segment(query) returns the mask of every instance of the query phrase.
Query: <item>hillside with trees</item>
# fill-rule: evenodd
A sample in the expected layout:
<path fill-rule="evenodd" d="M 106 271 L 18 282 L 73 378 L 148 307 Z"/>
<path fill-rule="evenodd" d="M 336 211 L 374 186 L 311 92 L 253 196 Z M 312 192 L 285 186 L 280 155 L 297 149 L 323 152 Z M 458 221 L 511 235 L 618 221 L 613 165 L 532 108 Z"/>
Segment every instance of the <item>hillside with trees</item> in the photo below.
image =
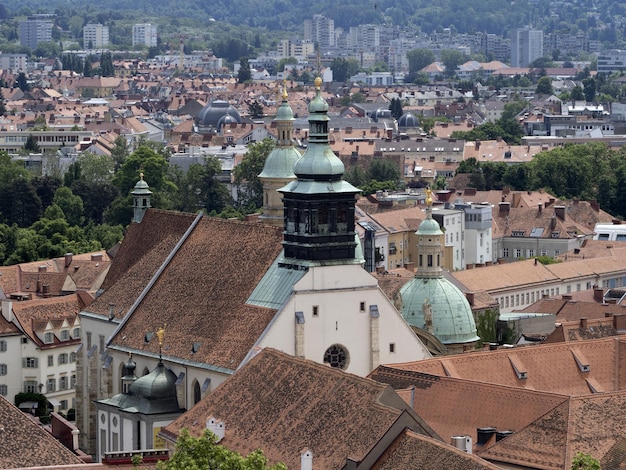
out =
<path fill-rule="evenodd" d="M 192 41 L 212 46 L 232 36 L 253 47 L 257 47 L 267 34 L 274 31 L 302 32 L 304 20 L 318 13 L 334 19 L 336 27 L 347 28 L 361 24 L 388 24 L 428 34 L 448 28 L 457 33 L 483 32 L 506 36 L 511 29 L 531 24 L 547 33 L 551 32 L 588 33 L 590 38 L 618 48 L 624 45 L 623 21 L 626 16 L 626 3 L 608 0 L 575 0 L 571 2 L 539 2 L 524 0 L 509 2 L 486 0 L 474 2 L 412 0 L 407 2 L 396 0 L 370 0 L 335 3 L 328 0 L 316 2 L 273 0 L 208 0 L 183 1 L 165 0 L 157 2 L 138 0 L 129 4 L 120 0 L 105 0 L 96 4 L 88 0 L 76 0 L 71 3 L 59 0 L 24 0 L 18 3 L 0 5 L 0 17 L 3 21 L 0 33 L 9 42 L 17 38 L 17 31 L 11 19 L 37 13 L 55 13 L 58 27 L 56 39 L 60 38 L 62 32 L 69 32 L 75 37 L 79 37 L 82 26 L 89 22 L 108 24 L 113 44 L 130 35 L 125 33 L 133 22 L 151 21 L 159 25 L 162 34 L 184 34 L 193 28 Z M 232 34 L 227 25 L 237 26 L 240 35 Z"/>

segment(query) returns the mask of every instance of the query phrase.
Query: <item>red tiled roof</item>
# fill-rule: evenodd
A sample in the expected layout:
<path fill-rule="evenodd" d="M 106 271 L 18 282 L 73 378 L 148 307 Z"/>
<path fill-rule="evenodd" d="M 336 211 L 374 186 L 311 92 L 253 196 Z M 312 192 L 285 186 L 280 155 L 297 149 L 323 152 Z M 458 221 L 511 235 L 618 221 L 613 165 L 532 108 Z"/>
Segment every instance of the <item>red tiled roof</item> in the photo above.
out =
<path fill-rule="evenodd" d="M 187 428 L 192 435 L 198 436 L 204 431 L 206 419 L 212 416 L 225 424 L 225 436 L 220 443 L 245 455 L 259 447 L 272 463 L 283 462 L 290 468 L 300 468 L 300 451 L 306 447 L 313 453 L 314 468 L 329 470 L 343 468 L 347 457 L 360 461 L 403 414 L 408 413 L 413 419 L 414 430 L 432 435 L 432 432 L 388 386 L 310 361 L 297 358 L 272 349 L 265 349 L 190 410 L 165 428 L 164 434 L 171 438 L 176 436 L 182 428 Z"/>
<path fill-rule="evenodd" d="M 111 344 L 125 348 L 138 348 L 158 354 L 158 342 L 144 343 L 144 335 L 168 324 L 167 337 L 163 353 L 168 356 L 201 362 L 228 369 L 236 369 L 274 315 L 275 310 L 245 304 L 250 294 L 282 249 L 282 229 L 259 224 L 203 217 L 161 273 L 141 302 L 120 329 Z M 141 290 L 130 290 L 119 282 L 110 289 L 107 298 L 104 293 L 92 306 L 98 304 L 99 311 L 103 311 L 103 302 L 114 302 L 117 310 L 119 300 L 113 295 L 113 291 L 121 291 L 124 308 L 137 298 Z M 145 272 L 137 272 L 143 279 L 137 286 L 145 286 L 154 273 L 153 268 Z M 192 352 L 193 342 L 202 343 L 198 351 Z M 161 263 L 171 249 L 159 256 Z M 147 252 L 151 260 L 153 253 Z"/>
<path fill-rule="evenodd" d="M 79 465 L 84 462 L 61 444 L 26 415 L 0 395 L 0 444 L 0 468 L 6 469 L 13 468 L 72 465 Z"/>
<path fill-rule="evenodd" d="M 501 468 L 476 456 L 465 452 L 431 438 L 406 430 L 392 444 L 371 468 L 377 470 L 421 469 L 440 470 L 497 470 Z"/>
<path fill-rule="evenodd" d="M 597 391 L 608 392 L 624 389 L 618 382 L 615 372 L 622 362 L 621 350 L 626 342 L 619 337 L 613 338 L 498 350 L 435 358 L 416 362 L 388 365 L 395 369 L 426 373 L 443 377 L 447 376 L 463 379 L 526 389 L 576 396 L 589 394 L 591 389 L 589 380 L 592 380 Z M 582 373 L 576 360 L 577 357 L 587 363 L 590 371 Z M 523 379 L 520 374 L 525 372 Z"/>

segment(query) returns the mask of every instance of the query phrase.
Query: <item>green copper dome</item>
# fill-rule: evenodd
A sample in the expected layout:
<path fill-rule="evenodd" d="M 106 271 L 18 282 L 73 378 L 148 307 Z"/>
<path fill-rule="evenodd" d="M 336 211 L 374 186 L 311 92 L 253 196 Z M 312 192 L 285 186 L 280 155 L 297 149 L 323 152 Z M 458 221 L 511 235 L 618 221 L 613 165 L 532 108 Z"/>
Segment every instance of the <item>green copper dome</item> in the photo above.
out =
<path fill-rule="evenodd" d="M 427 218 L 421 222 L 419 227 L 416 233 L 418 235 L 429 235 L 433 236 L 438 235 L 442 235 L 443 233 L 437 221 L 431 218 Z"/>
<path fill-rule="evenodd" d="M 317 77 L 314 82 L 316 89 L 316 95 L 313 99 L 309 104 L 308 109 L 310 114 L 319 113 L 323 113 L 325 116 L 329 109 L 329 105 L 323 98 L 321 95 L 320 88 L 323 80 L 319 77 Z M 326 115 L 325 117 L 328 121 L 329 118 Z"/>
<path fill-rule="evenodd" d="M 146 183 L 143 178 L 144 176 L 142 172 L 140 175 L 140 179 L 135 185 L 131 194 L 138 196 L 144 195 L 148 195 L 152 194 L 147 183 Z"/>
<path fill-rule="evenodd" d="M 263 170 L 259 175 L 260 178 L 276 178 L 295 179 L 294 168 L 296 162 L 300 159 L 301 155 L 298 150 L 293 147 L 277 147 L 272 150 L 266 159 Z"/>
<path fill-rule="evenodd" d="M 295 120 L 292 108 L 289 105 L 287 99 L 287 94 L 285 89 L 282 94 L 283 98 L 282 102 L 277 111 L 275 121 L 291 121 Z"/>
<path fill-rule="evenodd" d="M 479 340 L 473 315 L 469 303 L 461 291 L 449 281 L 442 277 L 434 278 L 420 278 L 416 277 L 403 286 L 400 291 L 402 303 L 402 315 L 409 324 L 425 330 L 424 303 L 429 302 L 432 313 L 432 333 L 444 344 L 470 343 Z"/>

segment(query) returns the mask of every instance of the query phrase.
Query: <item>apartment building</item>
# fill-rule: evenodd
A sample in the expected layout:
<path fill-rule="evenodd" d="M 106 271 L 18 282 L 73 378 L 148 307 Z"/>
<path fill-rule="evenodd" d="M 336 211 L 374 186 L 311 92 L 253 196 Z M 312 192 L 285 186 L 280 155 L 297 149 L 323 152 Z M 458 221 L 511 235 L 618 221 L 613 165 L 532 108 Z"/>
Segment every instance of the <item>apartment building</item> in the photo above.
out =
<path fill-rule="evenodd" d="M 33 49 L 36 48 L 39 43 L 52 41 L 52 28 L 53 24 L 51 20 L 47 19 L 31 18 L 19 23 L 19 29 L 20 45 Z"/>
<path fill-rule="evenodd" d="M 109 44 L 109 30 L 108 26 L 104 26 L 101 24 L 90 24 L 92 23 L 86 25 L 83 29 L 83 45 L 85 49 L 99 49 L 104 47 Z"/>
<path fill-rule="evenodd" d="M 157 47 L 157 26 L 149 23 L 145 23 L 143 24 L 134 24 L 132 32 L 132 45 L 135 46 Z"/>

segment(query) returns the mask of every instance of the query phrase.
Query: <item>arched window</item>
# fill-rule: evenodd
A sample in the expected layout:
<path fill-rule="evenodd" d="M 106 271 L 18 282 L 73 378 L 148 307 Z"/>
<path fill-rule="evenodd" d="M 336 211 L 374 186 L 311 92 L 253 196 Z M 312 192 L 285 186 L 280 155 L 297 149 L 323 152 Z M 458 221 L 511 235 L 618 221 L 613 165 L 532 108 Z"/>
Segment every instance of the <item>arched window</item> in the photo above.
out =
<path fill-rule="evenodd" d="M 201 399 L 202 398 L 201 393 L 201 389 L 200 385 L 197 380 L 194 379 L 193 384 L 193 402 L 194 404 L 198 403 Z"/>

